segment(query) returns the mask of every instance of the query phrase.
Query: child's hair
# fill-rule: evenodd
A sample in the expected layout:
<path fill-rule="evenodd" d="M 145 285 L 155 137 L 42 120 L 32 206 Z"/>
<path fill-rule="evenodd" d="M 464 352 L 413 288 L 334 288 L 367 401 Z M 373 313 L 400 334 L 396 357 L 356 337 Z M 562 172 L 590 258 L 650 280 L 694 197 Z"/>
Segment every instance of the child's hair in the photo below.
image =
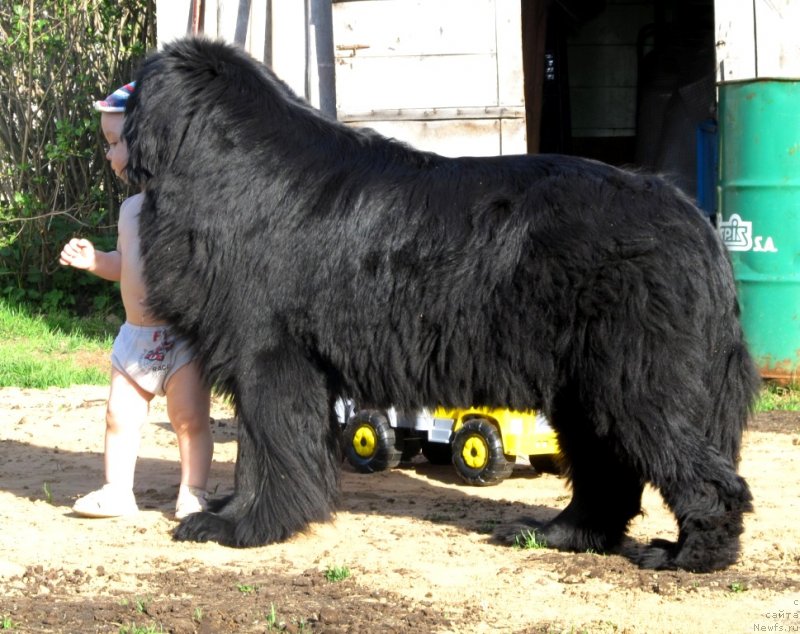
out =
<path fill-rule="evenodd" d="M 135 87 L 135 82 L 131 82 L 119 88 L 102 100 L 93 102 L 94 107 L 97 111 L 109 113 L 124 113 L 126 104 L 128 99 Z"/>

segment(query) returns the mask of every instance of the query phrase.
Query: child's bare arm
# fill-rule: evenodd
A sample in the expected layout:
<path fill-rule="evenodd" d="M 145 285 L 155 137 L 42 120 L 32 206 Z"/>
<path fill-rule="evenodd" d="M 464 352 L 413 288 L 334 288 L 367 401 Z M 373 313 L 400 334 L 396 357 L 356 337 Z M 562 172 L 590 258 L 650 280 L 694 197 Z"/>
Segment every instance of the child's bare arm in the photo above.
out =
<path fill-rule="evenodd" d="M 120 253 L 116 250 L 108 252 L 97 251 L 89 240 L 73 238 L 64 246 L 59 259 L 61 264 L 88 271 L 104 279 L 112 281 L 120 281 L 121 263 Z"/>

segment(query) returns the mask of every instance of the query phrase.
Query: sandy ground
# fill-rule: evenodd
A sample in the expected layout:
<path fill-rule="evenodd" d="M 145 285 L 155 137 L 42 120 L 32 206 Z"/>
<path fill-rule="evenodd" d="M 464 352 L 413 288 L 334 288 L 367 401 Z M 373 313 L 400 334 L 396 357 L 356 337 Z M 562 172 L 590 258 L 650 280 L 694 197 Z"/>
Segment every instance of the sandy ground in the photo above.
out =
<path fill-rule="evenodd" d="M 494 487 L 476 488 L 461 485 L 451 467 L 430 465 L 420 457 L 411 464 L 389 472 L 362 476 L 343 466 L 342 500 L 335 522 L 316 526 L 286 543 L 239 551 L 214 544 L 175 543 L 170 535 L 178 475 L 177 448 L 161 401 L 156 401 L 143 434 L 135 489 L 142 512 L 130 518 L 90 520 L 77 517 L 69 510 L 76 497 L 101 484 L 103 420 L 106 387 L 40 390 L 0 389 L 0 626 L 22 632 L 133 631 L 133 626 L 168 632 L 267 631 L 384 632 L 715 632 L 736 633 L 800 631 L 800 413 L 759 414 L 746 435 L 741 470 L 753 489 L 757 510 L 747 517 L 741 562 L 728 570 L 712 574 L 640 571 L 623 556 L 513 549 L 491 543 L 489 534 L 496 524 L 524 515 L 547 519 L 567 503 L 569 493 L 562 478 L 539 474 L 520 462 L 509 479 Z M 232 489 L 237 427 L 228 408 L 216 402 L 212 422 L 216 445 L 210 488 L 222 494 Z M 643 515 L 631 526 L 631 539 L 642 544 L 655 537 L 675 539 L 675 524 L 656 491 L 646 490 Z M 327 580 L 325 572 L 335 566 L 347 567 L 351 577 L 339 582 Z"/>

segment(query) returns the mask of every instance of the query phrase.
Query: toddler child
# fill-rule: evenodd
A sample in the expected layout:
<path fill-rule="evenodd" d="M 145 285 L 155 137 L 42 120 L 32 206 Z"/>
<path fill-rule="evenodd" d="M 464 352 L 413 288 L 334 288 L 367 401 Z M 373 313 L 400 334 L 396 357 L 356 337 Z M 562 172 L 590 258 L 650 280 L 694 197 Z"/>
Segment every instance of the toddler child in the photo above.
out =
<path fill-rule="evenodd" d="M 151 401 L 155 395 L 165 396 L 169 420 L 177 436 L 181 468 L 181 477 L 175 515 L 177 519 L 207 509 L 206 489 L 213 451 L 213 441 L 209 424 L 210 394 L 187 342 L 173 335 L 169 325 L 154 319 L 147 313 L 139 247 L 138 218 L 144 196 L 141 192 L 122 202 L 119 215 L 117 249 L 107 252 L 96 250 L 90 240 L 73 238 L 63 247 L 59 263 L 85 270 L 109 281 L 119 281 L 126 320 L 113 344 L 111 382 L 106 414 L 105 449 L 105 486 L 76 500 L 73 509 L 75 513 L 88 517 L 114 517 L 136 513 L 138 509 L 133 491 L 134 473 L 142 426 L 146 419 Z M 93 105 L 101 114 L 101 128 L 108 145 L 106 157 L 116 175 L 124 181 L 128 155 L 127 145 L 122 135 L 126 100 L 135 88 L 131 82 Z"/>

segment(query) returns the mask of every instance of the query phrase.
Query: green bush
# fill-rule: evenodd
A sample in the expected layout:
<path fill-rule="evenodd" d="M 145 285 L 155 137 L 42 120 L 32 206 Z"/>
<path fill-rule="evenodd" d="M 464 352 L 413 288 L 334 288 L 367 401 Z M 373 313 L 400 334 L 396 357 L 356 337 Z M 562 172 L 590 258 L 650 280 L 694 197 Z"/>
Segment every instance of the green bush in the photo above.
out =
<path fill-rule="evenodd" d="M 98 116 L 92 109 L 91 103 L 129 80 L 146 52 L 155 46 L 155 0 L 29 0 L 0 3 L 0 296 L 14 302 L 26 302 L 47 311 L 66 307 L 82 315 L 92 311 L 119 312 L 118 294 L 112 285 L 84 273 L 59 266 L 58 257 L 63 244 L 77 234 L 91 239 L 102 249 L 113 248 L 119 204 L 128 193 L 107 165 Z"/>

